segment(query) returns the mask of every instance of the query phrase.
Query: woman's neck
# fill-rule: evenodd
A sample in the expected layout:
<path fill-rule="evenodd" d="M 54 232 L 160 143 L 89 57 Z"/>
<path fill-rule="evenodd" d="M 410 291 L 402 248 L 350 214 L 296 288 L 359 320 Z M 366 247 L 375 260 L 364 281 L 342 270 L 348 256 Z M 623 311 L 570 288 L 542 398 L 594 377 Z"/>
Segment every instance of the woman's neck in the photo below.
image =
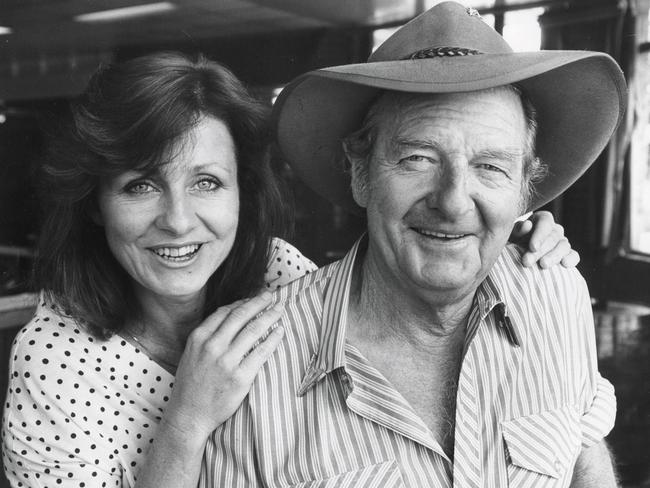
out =
<path fill-rule="evenodd" d="M 151 347 L 161 348 L 169 352 L 170 356 L 180 358 L 188 336 L 202 322 L 205 299 L 205 292 L 192 297 L 175 298 L 163 297 L 141 289 L 135 292 L 139 311 L 127 325 L 128 332 L 138 337 L 139 340 L 145 341 Z"/>

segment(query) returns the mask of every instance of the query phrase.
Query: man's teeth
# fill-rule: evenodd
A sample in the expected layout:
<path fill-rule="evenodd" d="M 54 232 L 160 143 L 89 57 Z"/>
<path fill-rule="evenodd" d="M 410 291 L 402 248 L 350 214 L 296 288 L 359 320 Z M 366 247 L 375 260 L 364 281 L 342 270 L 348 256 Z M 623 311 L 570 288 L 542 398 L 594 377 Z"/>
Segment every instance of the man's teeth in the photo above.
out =
<path fill-rule="evenodd" d="M 181 258 L 186 257 L 198 251 L 200 245 L 196 244 L 180 247 L 172 247 L 174 248 L 166 247 L 153 249 L 153 252 L 162 257 L 166 257 Z"/>
<path fill-rule="evenodd" d="M 464 234 L 450 234 L 442 233 L 421 229 L 417 229 L 419 233 L 429 236 L 438 238 L 453 239 L 460 238 L 464 237 Z"/>

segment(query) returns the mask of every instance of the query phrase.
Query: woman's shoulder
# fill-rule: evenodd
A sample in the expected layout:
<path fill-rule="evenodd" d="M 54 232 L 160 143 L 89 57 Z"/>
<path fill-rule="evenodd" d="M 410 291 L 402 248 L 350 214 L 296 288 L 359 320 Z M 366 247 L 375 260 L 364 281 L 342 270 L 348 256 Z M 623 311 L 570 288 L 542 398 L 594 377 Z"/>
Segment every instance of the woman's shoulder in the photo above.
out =
<path fill-rule="evenodd" d="M 14 341 L 14 348 L 24 348 L 27 346 L 36 346 L 52 344 L 46 348 L 56 352 L 55 344 L 65 343 L 67 335 L 72 334 L 87 335 L 83 327 L 72 318 L 68 316 L 54 305 L 45 301 L 41 298 L 31 319 L 17 334 Z"/>
<path fill-rule="evenodd" d="M 275 289 L 285 285 L 317 269 L 317 267 L 311 260 L 306 257 L 295 247 L 289 243 L 279 238 L 273 238 L 271 245 L 271 250 L 270 257 L 265 277 L 265 286 L 269 289 Z"/>
<path fill-rule="evenodd" d="M 57 375 L 65 375 L 76 374 L 72 367 L 67 371 L 67 365 L 71 365 L 71 358 L 80 357 L 82 349 L 92 346 L 96 340 L 83 326 L 48 302 L 40 300 L 32 319 L 17 334 L 12 345 L 12 355 L 10 359 L 10 367 L 13 375 L 22 375 L 39 372 L 36 378 L 32 377 L 31 381 L 37 381 L 49 376 L 48 372 L 52 372 L 56 364 L 58 370 Z M 46 381 L 43 387 L 51 386 L 56 389 L 56 385 Z"/>
<path fill-rule="evenodd" d="M 31 321 L 19 331 L 13 343 L 10 361 L 10 373 L 3 426 L 7 472 L 12 480 L 23 479 L 34 482 L 34 472 L 43 485 L 54 486 L 69 478 L 109 483 L 114 487 L 126 460 L 135 460 L 152 437 L 155 424 L 150 417 L 142 413 L 153 406 L 151 402 L 143 400 L 138 403 L 140 391 L 131 393 L 122 383 L 127 383 L 125 368 L 117 375 L 115 368 L 132 359 L 124 357 L 128 351 L 115 336 L 106 341 L 93 336 L 78 322 L 51 303 L 41 300 Z M 44 467 L 59 464 L 65 456 L 65 468 L 50 471 Z M 135 430 L 142 439 L 136 442 L 129 433 Z M 115 455 L 119 446 L 123 446 L 120 456 Z"/>

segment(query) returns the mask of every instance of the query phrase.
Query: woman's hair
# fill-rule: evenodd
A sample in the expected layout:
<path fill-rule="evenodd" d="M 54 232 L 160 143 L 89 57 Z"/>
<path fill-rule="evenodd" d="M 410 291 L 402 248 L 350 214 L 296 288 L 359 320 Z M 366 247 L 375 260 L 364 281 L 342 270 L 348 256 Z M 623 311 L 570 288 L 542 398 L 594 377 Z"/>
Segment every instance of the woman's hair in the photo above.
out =
<path fill-rule="evenodd" d="M 283 235 L 287 224 L 277 180 L 269 165 L 268 145 L 270 137 L 266 107 L 253 98 L 238 79 L 225 67 L 200 55 L 194 58 L 176 52 L 161 52 L 101 67 L 92 77 L 84 93 L 72 103 L 70 120 L 52 140 L 41 169 L 39 185 L 44 211 L 34 276 L 37 285 L 69 315 L 85 324 L 98 336 L 107 336 L 123 327 L 126 318 L 136 313 L 130 278 L 109 250 L 103 228 L 92 221 L 90 215 L 98 210 L 97 191 L 100 183 L 129 170 L 148 172 L 160 169 L 169 153 L 177 148 L 187 133 L 204 117 L 218 118 L 227 125 L 235 142 L 240 196 L 239 224 L 232 251 L 208 281 L 205 314 L 209 314 L 219 306 L 254 294 L 262 287 L 273 235 Z"/>

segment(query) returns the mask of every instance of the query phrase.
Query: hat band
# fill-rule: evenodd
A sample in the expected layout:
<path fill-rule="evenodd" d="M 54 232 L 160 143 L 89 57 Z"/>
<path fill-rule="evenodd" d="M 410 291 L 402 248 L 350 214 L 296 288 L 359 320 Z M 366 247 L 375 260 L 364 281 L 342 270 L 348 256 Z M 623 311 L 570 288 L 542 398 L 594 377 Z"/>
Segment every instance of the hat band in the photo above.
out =
<path fill-rule="evenodd" d="M 417 51 L 402 59 L 424 59 L 438 57 L 465 56 L 482 54 L 482 52 L 472 49 L 457 47 L 437 47 L 433 48 L 428 48 Z"/>

